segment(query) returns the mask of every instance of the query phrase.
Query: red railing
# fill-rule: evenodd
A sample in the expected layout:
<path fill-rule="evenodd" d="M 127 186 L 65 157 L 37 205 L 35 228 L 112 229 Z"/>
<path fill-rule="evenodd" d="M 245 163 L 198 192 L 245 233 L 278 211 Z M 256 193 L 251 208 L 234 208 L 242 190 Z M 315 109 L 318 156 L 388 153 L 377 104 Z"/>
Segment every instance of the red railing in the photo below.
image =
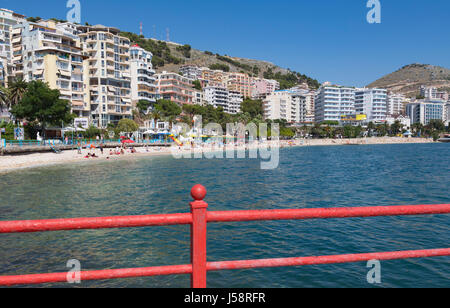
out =
<path fill-rule="evenodd" d="M 430 205 L 394 206 L 343 208 L 327 208 L 284 210 L 264 210 L 213 212 L 207 211 L 208 204 L 203 200 L 206 195 L 206 190 L 202 185 L 197 185 L 191 190 L 191 194 L 195 201 L 190 203 L 192 213 L 140 216 L 65 219 L 22 221 L 12 221 L 0 222 L 0 233 L 13 233 L 92 229 L 119 228 L 177 225 L 191 225 L 191 264 L 170 266 L 92 271 L 80 271 L 80 280 L 97 280 L 181 274 L 190 274 L 192 288 L 206 288 L 206 275 L 208 271 L 310 265 L 357 262 L 373 260 L 387 260 L 444 256 L 450 256 L 450 248 L 438 249 L 357 254 L 291 258 L 216 262 L 207 262 L 206 246 L 207 238 L 207 223 L 222 222 L 277 220 L 292 220 L 338 218 L 413 215 L 438 214 L 450 214 L 450 204 Z M 12 276 L 0 276 L 0 285 L 6 286 L 22 284 L 34 284 L 66 282 L 68 277 L 68 273 L 41 274 Z"/>

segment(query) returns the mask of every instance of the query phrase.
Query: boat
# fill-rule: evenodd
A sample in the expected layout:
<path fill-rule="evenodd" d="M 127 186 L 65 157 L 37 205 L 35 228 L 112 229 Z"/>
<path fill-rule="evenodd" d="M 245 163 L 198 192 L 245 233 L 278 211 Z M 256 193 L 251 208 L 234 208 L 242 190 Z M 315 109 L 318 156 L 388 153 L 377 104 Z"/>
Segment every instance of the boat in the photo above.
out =
<path fill-rule="evenodd" d="M 438 139 L 439 142 L 448 143 L 450 143 L 450 134 L 445 134 L 443 138 Z"/>

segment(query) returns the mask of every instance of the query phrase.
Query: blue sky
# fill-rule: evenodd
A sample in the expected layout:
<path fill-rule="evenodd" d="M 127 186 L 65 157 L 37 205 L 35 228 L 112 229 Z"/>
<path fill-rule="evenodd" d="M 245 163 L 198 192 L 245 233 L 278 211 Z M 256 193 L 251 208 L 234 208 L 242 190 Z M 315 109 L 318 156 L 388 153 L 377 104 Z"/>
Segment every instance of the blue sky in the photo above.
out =
<path fill-rule="evenodd" d="M 168 1 L 154 0 L 80 0 L 82 8 L 82 22 L 114 26 L 126 31 L 139 32 L 139 22 L 144 22 L 144 35 L 154 37 L 155 25 L 157 38 L 165 38 L 165 29 L 170 28 L 171 40 L 181 43 L 189 43 L 195 48 L 233 56 L 252 58 L 269 61 L 281 66 L 306 74 L 321 81 L 328 81 L 345 85 L 363 86 L 410 63 L 421 63 L 438 65 L 450 68 L 450 0 L 380 0 L 382 7 L 382 24 L 368 24 L 365 18 L 369 10 L 366 6 L 367 0 L 278 0 L 274 1 L 260 0 L 175 0 Z M 8 8 L 28 16 L 66 19 L 66 0 L 0 0 L 0 7 Z"/>

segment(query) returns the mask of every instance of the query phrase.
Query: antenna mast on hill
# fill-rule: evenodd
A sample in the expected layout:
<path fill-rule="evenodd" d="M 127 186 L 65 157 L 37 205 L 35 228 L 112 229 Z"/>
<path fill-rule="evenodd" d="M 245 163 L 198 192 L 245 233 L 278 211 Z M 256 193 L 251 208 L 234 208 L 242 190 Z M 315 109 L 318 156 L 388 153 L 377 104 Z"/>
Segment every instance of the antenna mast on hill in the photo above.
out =
<path fill-rule="evenodd" d="M 169 42 L 170 42 L 170 29 L 168 28 L 166 28 L 166 41 Z"/>
<path fill-rule="evenodd" d="M 140 22 L 140 35 L 143 36 L 143 24 L 144 23 Z"/>

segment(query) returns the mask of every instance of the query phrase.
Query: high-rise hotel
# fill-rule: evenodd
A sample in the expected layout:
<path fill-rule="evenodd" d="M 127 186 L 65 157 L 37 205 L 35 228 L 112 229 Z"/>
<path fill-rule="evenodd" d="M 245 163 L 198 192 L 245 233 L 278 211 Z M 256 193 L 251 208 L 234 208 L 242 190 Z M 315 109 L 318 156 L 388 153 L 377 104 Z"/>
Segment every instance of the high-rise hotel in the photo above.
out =
<path fill-rule="evenodd" d="M 119 35 L 120 31 L 115 28 L 98 25 L 94 26 L 77 26 L 80 32 L 79 36 L 84 44 L 89 57 L 86 66 L 86 73 L 87 95 L 89 99 L 91 119 L 94 125 L 103 128 L 107 127 L 108 123 L 117 124 L 122 118 L 132 118 L 131 84 L 130 65 L 130 40 Z"/>
<path fill-rule="evenodd" d="M 134 108 L 140 100 L 148 101 L 152 107 L 156 101 L 157 87 L 156 79 L 152 64 L 152 58 L 153 56 L 151 52 L 145 50 L 137 45 L 135 45 L 130 48 L 130 62 L 131 84 L 131 95 L 133 106 Z"/>
<path fill-rule="evenodd" d="M 315 121 L 319 123 L 325 121 L 341 121 L 341 116 L 348 115 L 355 115 L 355 89 L 350 87 L 333 86 L 325 84 L 320 87 L 317 93 L 315 101 Z"/>

